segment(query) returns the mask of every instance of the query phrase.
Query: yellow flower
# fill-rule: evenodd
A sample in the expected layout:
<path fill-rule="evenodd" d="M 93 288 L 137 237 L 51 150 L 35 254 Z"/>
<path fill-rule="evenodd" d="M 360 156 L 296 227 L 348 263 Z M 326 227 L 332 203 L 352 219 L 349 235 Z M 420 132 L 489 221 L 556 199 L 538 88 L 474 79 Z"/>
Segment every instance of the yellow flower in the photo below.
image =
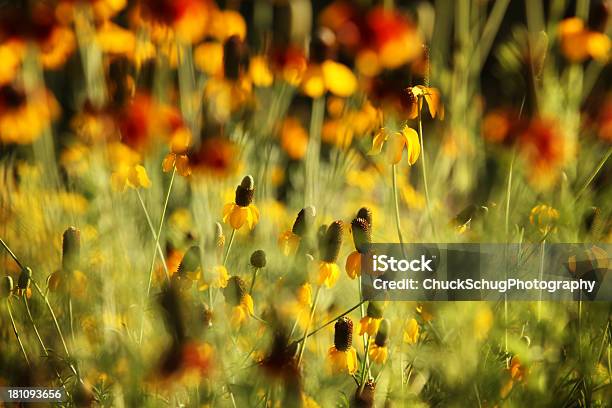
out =
<path fill-rule="evenodd" d="M 221 265 L 216 265 L 211 269 L 210 273 L 212 280 L 207 278 L 206 273 L 201 276 L 199 281 L 198 288 L 201 291 L 208 289 L 209 287 L 216 288 L 225 288 L 227 285 L 230 277 L 228 272 L 225 266 Z"/>
<path fill-rule="evenodd" d="M 214 41 L 208 41 L 210 42 L 205 42 L 196 47 L 194 51 L 194 63 L 196 67 L 205 73 L 211 76 L 221 76 L 223 72 L 223 46 L 221 43 Z"/>
<path fill-rule="evenodd" d="M 244 323 L 248 317 L 254 314 L 253 298 L 246 292 L 246 285 L 243 279 L 237 276 L 232 276 L 228 281 L 226 287 L 222 290 L 227 304 L 230 309 L 231 315 L 230 321 L 233 327 L 238 327 Z"/>
<path fill-rule="evenodd" d="M 357 81 L 355 76 L 351 70 L 346 66 L 331 60 L 327 60 L 322 63 L 322 72 L 326 87 L 334 95 L 342 97 L 347 97 L 353 94 L 357 87 Z"/>
<path fill-rule="evenodd" d="M 374 336 L 378 330 L 382 317 L 380 318 L 372 317 L 368 316 L 364 316 L 360 321 L 359 335 L 362 336 L 366 333 L 370 336 Z"/>
<path fill-rule="evenodd" d="M 120 192 L 125 191 L 127 187 L 134 188 L 148 188 L 151 186 L 151 182 L 148 176 L 145 168 L 141 165 L 131 165 L 121 164 L 116 171 L 111 174 L 111 185 L 114 190 Z"/>
<path fill-rule="evenodd" d="M 547 234 L 556 230 L 555 224 L 559 217 L 559 212 L 552 207 L 544 204 L 540 204 L 532 208 L 529 219 L 531 224 L 537 226 L 542 234 Z"/>
<path fill-rule="evenodd" d="M 483 340 L 488 334 L 492 326 L 493 322 L 493 314 L 488 307 L 484 306 L 484 307 L 478 309 L 475 315 L 473 326 L 474 330 L 475 337 L 480 340 Z"/>
<path fill-rule="evenodd" d="M 421 85 L 417 85 L 406 89 L 410 105 L 409 117 L 413 119 L 417 118 L 419 108 L 422 112 L 422 103 L 424 98 L 427 104 L 431 117 L 434 119 L 437 115 L 440 119 L 444 119 L 444 108 L 442 104 L 439 91 L 435 88 Z"/>
<path fill-rule="evenodd" d="M 270 69 L 264 56 L 255 56 L 251 58 L 249 68 L 249 74 L 252 81 L 255 86 L 262 87 L 269 87 L 273 82 L 273 75 Z"/>
<path fill-rule="evenodd" d="M 98 29 L 96 36 L 96 41 L 101 50 L 106 53 L 130 56 L 133 55 L 136 45 L 136 37 L 131 31 L 124 29 L 119 26 L 109 22 L 105 22 Z"/>
<path fill-rule="evenodd" d="M 372 148 L 369 154 L 379 154 L 382 150 L 383 145 L 388 141 L 386 153 L 387 161 L 391 164 L 397 164 L 401 161 L 404 150 L 407 150 L 408 160 L 408 164 L 412 166 L 417 160 L 420 154 L 421 149 L 418 135 L 416 131 L 408 126 L 404 126 L 401 132 L 395 132 L 390 134 L 385 128 L 381 128 L 379 132 L 374 136 Z"/>
<path fill-rule="evenodd" d="M 278 240 L 278 244 L 280 248 L 282 253 L 286 256 L 288 256 L 296 253 L 300 243 L 301 239 L 298 235 L 294 234 L 291 230 L 287 230 L 281 234 Z"/>
<path fill-rule="evenodd" d="M 361 276 L 361 265 L 362 261 L 361 254 L 357 251 L 353 251 L 347 258 L 345 266 L 345 269 L 348 275 L 351 279 L 355 279 L 356 277 Z"/>
<path fill-rule="evenodd" d="M 312 302 L 312 286 L 308 283 L 304 283 L 298 288 L 296 296 L 299 303 L 302 307 L 306 308 L 311 306 Z"/>
<path fill-rule="evenodd" d="M 371 360 L 379 364 L 383 364 L 386 362 L 388 354 L 388 349 L 386 345 L 379 346 L 373 338 L 370 341 L 369 353 L 368 353 Z"/>
<path fill-rule="evenodd" d="M 345 351 L 341 351 L 337 350 L 335 346 L 331 346 L 328 352 L 328 357 L 331 365 L 332 373 L 343 373 L 354 374 L 357 370 L 357 366 L 358 362 L 356 353 L 356 349 L 352 347 Z"/>
<path fill-rule="evenodd" d="M 575 17 L 564 19 L 559 25 L 559 31 L 561 50 L 565 57 L 573 62 L 579 62 L 583 61 L 589 57 L 600 60 L 606 60 L 609 55 L 611 44 L 610 39 L 606 34 L 590 30 L 585 27 L 583 20 Z"/>
<path fill-rule="evenodd" d="M 259 211 L 256 206 L 252 203 L 254 192 L 254 181 L 251 175 L 244 177 L 240 185 L 237 186 L 235 197 L 235 202 L 226 204 L 223 208 L 223 222 L 229 223 L 232 228 L 236 230 L 241 228 L 245 224 L 252 230 L 259 220 Z"/>
<path fill-rule="evenodd" d="M 245 294 L 239 305 L 233 307 L 231 315 L 231 325 L 234 327 L 238 327 L 242 325 L 248 318 L 254 314 L 253 300 L 250 294 Z"/>
<path fill-rule="evenodd" d="M 175 168 L 180 175 L 186 177 L 191 174 L 191 168 L 189 165 L 189 160 L 187 155 L 187 151 L 191 142 L 191 132 L 186 127 L 182 126 L 174 132 L 171 138 L 171 150 L 162 162 L 162 168 L 164 172 L 168 172 Z"/>
<path fill-rule="evenodd" d="M 294 160 L 300 160 L 305 156 L 308 145 L 308 134 L 297 118 L 289 117 L 284 120 L 282 125 L 280 134 L 281 140 L 281 146 L 287 153 L 290 158 Z"/>
<path fill-rule="evenodd" d="M 328 357 L 330 364 L 333 373 L 343 373 L 354 374 L 357 370 L 357 357 L 355 348 L 352 345 L 352 338 L 353 324 L 351 319 L 345 316 L 337 320 L 334 327 L 334 345 L 332 345 L 328 351 Z"/>
<path fill-rule="evenodd" d="M 404 342 L 410 344 L 414 344 L 418 341 L 420 329 L 417 320 L 413 318 L 408 321 L 404 330 L 404 334 L 403 338 Z"/>
<path fill-rule="evenodd" d="M 321 97 L 326 91 L 330 91 L 334 95 L 342 97 L 347 97 L 353 94 L 357 88 L 357 79 L 351 70 L 346 66 L 331 60 L 326 60 L 321 65 L 313 64 L 308 67 L 302 78 L 302 89 L 305 94 L 314 99 Z"/>
<path fill-rule="evenodd" d="M 336 283 L 340 275 L 340 271 L 338 265 L 334 262 L 330 262 L 320 261 L 319 264 L 318 277 L 317 281 L 318 285 L 324 285 L 329 288 L 333 287 Z"/>

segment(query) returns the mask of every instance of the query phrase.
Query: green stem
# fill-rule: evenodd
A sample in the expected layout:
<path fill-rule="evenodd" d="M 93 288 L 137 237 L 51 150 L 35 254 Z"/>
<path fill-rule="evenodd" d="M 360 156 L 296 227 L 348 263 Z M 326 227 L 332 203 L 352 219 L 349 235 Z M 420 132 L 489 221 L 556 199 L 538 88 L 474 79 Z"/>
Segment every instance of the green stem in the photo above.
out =
<path fill-rule="evenodd" d="M 362 366 L 362 373 L 361 378 L 360 393 L 363 391 L 368 373 L 367 373 L 366 369 L 368 366 L 368 356 L 370 344 L 369 339 L 369 335 L 365 347 L 364 356 Z M 364 337 L 366 337 L 365 334 Z"/>
<path fill-rule="evenodd" d="M 164 204 L 157 232 L 155 235 L 155 242 L 152 259 L 150 264 L 148 281 L 146 295 L 142 307 L 142 314 L 140 331 L 139 338 L 139 343 L 141 345 L 144 331 L 145 309 L 145 304 L 149 297 L 152 283 L 152 279 L 156 260 L 157 250 L 159 243 L 160 238 L 168 205 L 169 199 L 172 189 L 176 173 L 176 167 L 173 167 L 173 169 L 170 181 L 165 198 Z M 169 281 L 169 276 L 167 276 L 167 277 Z"/>
<path fill-rule="evenodd" d="M 24 303 L 28 318 L 33 328 L 42 350 L 45 357 L 49 359 L 49 353 L 45 344 L 44 343 L 36 325 L 30 310 L 29 305 L 25 292 L 22 297 Z M 58 368 L 53 367 L 55 374 L 59 381 L 67 396 L 70 396 L 64 382 L 60 374 L 57 369 Z"/>
<path fill-rule="evenodd" d="M 509 226 L 509 219 L 510 207 L 511 193 L 513 177 L 513 170 L 516 154 L 514 150 L 512 157 L 508 173 L 507 181 L 505 213 L 505 235 L 508 240 Z"/>
<path fill-rule="evenodd" d="M 314 315 L 318 302 L 321 289 L 320 284 L 317 288 L 314 301 L 310 311 L 309 319 L 303 336 L 301 340 L 302 343 L 300 351 L 297 362 L 297 366 L 299 367 L 305 350 L 306 344 L 306 340 L 309 336 L 308 332 L 313 319 Z"/>
<path fill-rule="evenodd" d="M 342 313 L 332 319 L 331 319 L 325 323 L 309 333 L 306 337 L 307 338 L 312 336 L 331 324 L 334 323 L 340 318 L 348 314 L 361 306 L 365 301 L 361 301 L 361 302 Z M 303 338 L 300 339 L 295 341 L 289 346 L 292 346 L 300 343 L 305 339 Z"/>
<path fill-rule="evenodd" d="M 231 248 L 235 238 L 236 230 L 234 229 L 232 229 L 232 231 L 229 242 L 226 249 L 223 260 L 223 266 L 225 266 L 228 259 Z"/>
<path fill-rule="evenodd" d="M 258 272 L 260 268 L 255 268 L 254 267 L 252 280 L 249 291 L 249 295 L 251 295 L 253 290 L 253 288 L 255 284 Z"/>
<path fill-rule="evenodd" d="M 392 188 L 394 203 L 395 219 L 398 237 L 399 241 L 402 251 L 403 256 L 406 257 L 404 246 L 403 236 L 402 236 L 400 220 L 399 205 L 398 191 L 397 184 L 397 165 L 393 163 L 392 168 Z"/>
<path fill-rule="evenodd" d="M 169 273 L 164 254 L 160 244 L 158 242 L 154 227 L 148 211 L 146 208 L 145 204 L 139 189 L 135 189 L 138 198 L 144 213 L 150 230 L 153 236 L 157 241 L 157 251 L 162 262 L 163 267 L 166 274 L 167 279 L 169 279 Z"/>
<path fill-rule="evenodd" d="M 12 309 L 10 303 L 10 299 L 7 298 L 7 307 L 13 330 L 18 342 L 23 355 L 26 362 L 28 366 L 30 366 L 30 362 L 22 342 L 13 316 Z"/>
<path fill-rule="evenodd" d="M 583 186 L 576 195 L 574 202 L 578 201 L 578 200 L 586 190 L 587 188 L 590 184 L 595 178 L 599 172 L 603 167 L 612 154 L 612 148 L 609 148 L 608 150 L 598 165 L 594 170 Z"/>
<path fill-rule="evenodd" d="M 423 133 L 422 126 L 422 111 L 421 106 L 423 97 L 419 96 L 417 101 L 418 119 L 418 130 L 421 148 L 421 155 L 422 175 L 425 193 L 426 203 L 428 215 L 431 225 L 433 234 L 435 239 L 436 231 L 431 208 L 431 202 L 429 192 L 427 176 L 426 157 L 426 153 L 424 143 Z"/>

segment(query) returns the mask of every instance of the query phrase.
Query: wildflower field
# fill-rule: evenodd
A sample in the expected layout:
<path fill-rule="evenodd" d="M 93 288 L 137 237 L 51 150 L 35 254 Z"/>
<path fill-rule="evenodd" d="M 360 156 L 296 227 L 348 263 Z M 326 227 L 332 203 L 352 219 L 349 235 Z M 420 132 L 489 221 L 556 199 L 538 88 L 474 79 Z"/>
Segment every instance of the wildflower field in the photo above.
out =
<path fill-rule="evenodd" d="M 609 0 L 384 0 L 226 0 L 18 0 L 0 2 L 0 387 L 60 388 L 66 397 L 58 406 L 157 407 L 612 407 L 612 304 L 608 302 L 392 302 L 367 302 L 361 295 L 362 258 L 371 243 L 612 243 L 612 85 Z M 594 264 L 609 270 L 610 256 L 594 256 Z"/>

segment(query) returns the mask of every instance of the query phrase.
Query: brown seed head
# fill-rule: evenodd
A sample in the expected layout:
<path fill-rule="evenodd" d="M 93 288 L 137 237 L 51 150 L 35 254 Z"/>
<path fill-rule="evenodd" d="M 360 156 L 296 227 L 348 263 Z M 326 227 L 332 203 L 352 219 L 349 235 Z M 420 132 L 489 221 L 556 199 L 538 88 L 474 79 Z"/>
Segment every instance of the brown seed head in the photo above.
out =
<path fill-rule="evenodd" d="M 249 175 L 244 177 L 240 185 L 238 185 L 236 191 L 235 196 L 235 200 L 236 204 L 242 207 L 248 207 L 252 203 L 254 195 L 254 181 L 252 176 Z"/>
<path fill-rule="evenodd" d="M 370 250 L 371 240 L 371 232 L 370 225 L 365 219 L 361 218 L 355 218 L 351 224 L 354 244 L 356 249 L 359 253 L 366 253 Z"/>
<path fill-rule="evenodd" d="M 332 263 L 337 261 L 343 238 L 343 222 L 338 220 L 332 223 L 327 229 L 320 242 L 320 252 L 321 250 L 320 258 L 322 261 Z"/>
<path fill-rule="evenodd" d="M 257 250 L 252 253 L 252 254 L 250 258 L 250 263 L 253 267 L 258 268 L 262 268 L 266 266 L 266 255 L 265 251 L 261 250 Z"/>
<path fill-rule="evenodd" d="M 353 323 L 351 319 L 345 316 L 339 318 L 335 324 L 334 345 L 338 351 L 347 351 L 352 345 L 352 341 Z"/>
<path fill-rule="evenodd" d="M 357 213 L 356 218 L 361 218 L 366 220 L 371 228 L 372 226 L 372 212 L 369 208 L 365 207 L 363 207 L 359 209 Z"/>
<path fill-rule="evenodd" d="M 79 268 L 80 252 L 81 247 L 80 238 L 80 231 L 74 227 L 70 227 L 63 232 L 62 252 L 62 268 L 66 271 L 72 271 Z"/>
<path fill-rule="evenodd" d="M 292 231 L 295 234 L 302 237 L 308 233 L 312 228 L 316 214 L 316 210 L 314 206 L 308 206 L 299 211 L 293 226 Z"/>
<path fill-rule="evenodd" d="M 363 390 L 358 385 L 354 398 L 354 403 L 352 406 L 356 408 L 374 408 L 374 401 L 376 384 L 373 379 L 368 379 L 364 385 Z"/>
<path fill-rule="evenodd" d="M 227 286 L 223 289 L 223 293 L 227 303 L 233 306 L 239 305 L 241 301 L 246 294 L 246 285 L 243 279 L 238 276 L 232 276 L 229 280 Z"/>
<path fill-rule="evenodd" d="M 181 275 L 197 271 L 200 267 L 201 264 L 200 259 L 200 248 L 196 246 L 191 246 L 185 253 L 182 260 L 178 267 L 178 274 Z"/>
<path fill-rule="evenodd" d="M 383 319 L 380 323 L 375 339 L 375 344 L 380 347 L 381 347 L 385 346 L 387 342 L 390 329 L 390 323 L 388 319 Z"/>
<path fill-rule="evenodd" d="M 245 73 L 248 68 L 249 62 L 249 55 L 248 46 L 237 36 L 232 36 L 227 39 L 223 46 L 224 50 L 223 57 L 225 78 L 232 80 L 237 80 Z"/>
<path fill-rule="evenodd" d="M 26 290 L 29 287 L 32 275 L 32 270 L 28 267 L 24 267 L 26 268 L 23 268 L 19 276 L 17 285 L 18 289 L 22 290 Z"/>

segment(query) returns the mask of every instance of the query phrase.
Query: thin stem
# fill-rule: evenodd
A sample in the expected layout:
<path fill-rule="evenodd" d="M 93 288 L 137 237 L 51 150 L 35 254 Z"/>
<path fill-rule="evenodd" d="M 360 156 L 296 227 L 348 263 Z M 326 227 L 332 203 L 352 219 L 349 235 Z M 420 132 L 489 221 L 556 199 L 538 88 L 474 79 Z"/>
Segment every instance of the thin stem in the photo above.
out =
<path fill-rule="evenodd" d="M 223 266 L 225 266 L 228 259 L 231 248 L 235 237 L 236 231 L 235 229 L 232 229 L 232 231 L 229 242 L 226 249 L 223 260 Z"/>
<path fill-rule="evenodd" d="M 543 278 L 544 264 L 545 257 L 545 253 L 546 239 L 544 239 L 541 244 L 541 255 L 540 259 L 539 278 L 540 282 Z M 538 323 L 541 319 L 542 301 L 542 291 L 541 289 L 539 294 L 538 309 L 538 317 L 537 315 Z"/>
<path fill-rule="evenodd" d="M 139 189 L 135 189 L 138 198 L 144 213 L 150 230 L 152 234 L 155 239 L 157 238 L 153 224 L 148 211 L 146 208 L 145 204 Z M 157 250 L 165 272 L 168 280 L 169 278 L 169 273 L 164 254 L 160 244 L 157 241 Z"/>
<path fill-rule="evenodd" d="M 255 284 L 258 272 L 260 268 L 255 268 L 254 267 L 252 280 L 249 291 L 249 295 L 251 295 L 253 290 L 253 288 Z"/>
<path fill-rule="evenodd" d="M 369 339 L 368 337 L 368 342 L 367 340 L 364 353 L 364 357 L 362 365 L 362 373 L 361 378 L 360 393 L 363 391 L 368 373 L 366 371 L 366 367 L 368 367 L 368 356 L 370 344 Z"/>
<path fill-rule="evenodd" d="M 30 310 L 29 305 L 25 292 L 22 297 L 24 303 L 28 318 L 33 328 L 42 350 L 45 357 L 49 359 L 49 353 L 41 337 Z M 64 382 L 60 374 L 57 369 L 58 368 L 53 367 L 55 373 L 62 387 L 68 396 L 70 396 Z"/>
<path fill-rule="evenodd" d="M 431 225 L 433 234 L 435 239 L 436 231 L 431 209 L 431 202 L 429 193 L 427 176 L 426 163 L 426 153 L 424 143 L 423 133 L 422 126 L 422 111 L 421 106 L 423 97 L 419 96 L 417 101 L 418 119 L 418 130 L 421 148 L 421 156 L 422 174 L 425 193 L 426 203 L 428 215 Z"/>
<path fill-rule="evenodd" d="M 297 366 L 299 367 L 305 350 L 306 344 L 306 340 L 309 336 L 308 332 L 317 306 L 321 289 L 320 284 L 317 288 L 314 301 L 310 311 L 309 319 L 301 341 L 302 341 L 302 345 L 300 351 L 297 362 Z"/>
<path fill-rule="evenodd" d="M 397 184 L 397 165 L 393 163 L 392 168 L 392 189 L 394 201 L 395 219 L 398 237 L 399 241 L 402 251 L 403 256 L 406 257 L 404 246 L 403 236 L 402 236 L 400 220 L 399 207 L 398 191 Z"/>
<path fill-rule="evenodd" d="M 578 200 L 586 190 L 587 188 L 590 184 L 595 178 L 599 172 L 603 167 L 612 154 L 612 148 L 609 148 L 608 150 L 598 165 L 594 170 L 583 186 L 576 195 L 574 202 L 578 201 Z"/>
<path fill-rule="evenodd" d="M 304 206 L 315 205 L 316 190 L 316 186 L 318 179 L 318 170 L 320 151 L 320 139 L 322 126 L 325 114 L 325 97 L 323 96 L 312 101 L 311 119 L 310 124 L 308 151 L 306 160 L 305 195 L 305 202 Z"/>
<path fill-rule="evenodd" d="M 30 366 L 30 362 L 22 342 L 12 313 L 12 308 L 10 304 L 10 299 L 7 298 L 7 307 L 13 330 L 18 342 L 23 355 L 26 362 L 28 366 Z"/>
<path fill-rule="evenodd" d="M 5 249 L 21 269 L 25 269 L 24 265 L 23 265 L 12 251 L 4 241 L 0 238 L 0 242 Z"/>
<path fill-rule="evenodd" d="M 145 309 L 144 304 L 149 297 L 152 283 L 152 279 L 156 260 L 157 250 L 159 243 L 161 233 L 164 223 L 164 221 L 168 205 L 169 199 L 172 189 L 176 173 L 176 167 L 173 167 L 173 169 L 170 181 L 165 198 L 164 204 L 157 232 L 155 235 L 155 244 L 152 258 L 150 266 L 149 273 L 146 295 L 143 303 L 142 312 L 141 324 L 139 338 L 139 342 L 141 345 L 144 331 Z M 169 277 L 167 274 L 167 278 L 169 281 Z"/>
<path fill-rule="evenodd" d="M 361 302 L 342 313 L 332 319 L 331 319 L 325 323 L 309 333 L 306 337 L 306 338 L 310 337 L 314 335 L 325 328 L 326 327 L 335 322 L 340 318 L 348 314 L 361 306 L 365 301 L 361 301 Z M 304 340 L 304 338 L 295 341 L 289 346 L 292 346 L 298 344 Z"/>
<path fill-rule="evenodd" d="M 512 155 L 510 166 L 508 171 L 507 184 L 506 194 L 505 219 L 505 235 L 508 240 L 509 226 L 509 219 L 510 207 L 511 193 L 513 177 L 513 169 L 516 156 L 515 150 Z"/>

